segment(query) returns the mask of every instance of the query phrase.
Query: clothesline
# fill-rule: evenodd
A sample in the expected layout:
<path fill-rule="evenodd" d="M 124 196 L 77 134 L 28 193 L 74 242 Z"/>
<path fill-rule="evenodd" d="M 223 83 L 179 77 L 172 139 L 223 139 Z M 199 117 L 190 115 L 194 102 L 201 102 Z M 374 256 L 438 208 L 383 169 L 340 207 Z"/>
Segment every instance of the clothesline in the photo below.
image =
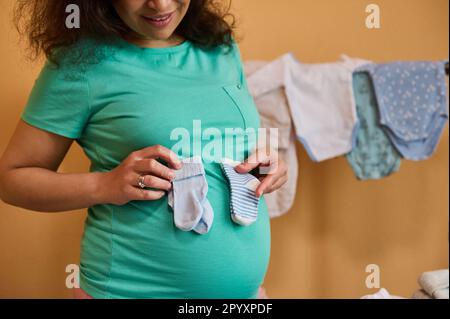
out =
<path fill-rule="evenodd" d="M 299 140 L 305 147 L 311 158 L 320 161 L 344 155 L 348 160 L 357 178 L 361 180 L 378 179 L 388 176 L 399 170 L 403 158 L 391 141 L 386 128 L 380 122 L 378 101 L 392 97 L 391 103 L 398 103 L 398 108 L 402 108 L 400 113 L 392 112 L 385 108 L 388 116 L 394 115 L 400 125 L 406 120 L 404 127 L 407 134 L 411 129 L 409 123 L 415 124 L 420 134 L 424 122 L 417 116 L 424 114 L 429 121 L 438 118 L 439 122 L 433 131 L 433 139 L 425 138 L 427 146 L 419 149 L 417 153 L 425 153 L 424 158 L 430 157 L 438 143 L 435 138 L 441 135 L 442 120 L 448 118 L 445 77 L 448 72 L 448 63 L 443 58 L 442 63 L 415 64 L 417 71 L 410 70 L 411 65 L 393 65 L 388 69 L 399 68 L 402 73 L 392 72 L 393 77 L 384 83 L 377 80 L 376 86 L 387 84 L 393 89 L 381 87 L 377 96 L 374 88 L 371 74 L 366 72 L 356 72 L 352 79 L 353 69 L 374 63 L 365 59 L 351 58 L 343 55 L 338 63 L 312 64 L 299 64 L 294 56 L 287 54 L 273 61 L 246 61 L 245 70 L 250 92 L 254 98 L 261 120 L 261 127 L 270 128 L 278 128 L 278 146 L 279 153 L 289 167 L 290 177 L 281 190 L 265 196 L 271 218 L 281 216 L 291 208 L 295 198 L 298 173 L 298 161 L 295 149 L 295 142 Z M 416 98 L 425 99 L 430 102 L 417 104 L 416 106 L 429 105 L 432 109 L 426 112 L 422 109 L 412 113 L 404 110 L 404 106 L 416 104 Z M 398 87 L 409 82 L 411 87 L 406 88 Z M 436 79 L 436 72 L 440 73 L 439 80 Z M 405 90 L 409 91 L 407 95 L 401 94 Z M 426 65 L 434 71 L 427 70 Z"/>
<path fill-rule="evenodd" d="M 358 178 L 362 180 L 383 178 L 399 170 L 401 159 L 418 161 L 428 159 L 435 152 L 448 117 L 448 112 L 445 77 L 449 67 L 447 61 L 426 61 L 396 62 L 380 64 L 358 58 L 351 58 L 343 54 L 339 62 L 309 64 L 299 62 L 291 52 L 256 68 L 250 63 L 246 64 L 247 68 L 249 89 L 259 109 L 262 109 L 264 124 L 271 125 L 279 125 L 283 128 L 281 139 L 289 139 L 290 126 L 274 112 L 280 113 L 286 109 L 293 122 L 296 138 L 303 144 L 311 159 L 320 162 L 343 155 L 347 157 Z"/>

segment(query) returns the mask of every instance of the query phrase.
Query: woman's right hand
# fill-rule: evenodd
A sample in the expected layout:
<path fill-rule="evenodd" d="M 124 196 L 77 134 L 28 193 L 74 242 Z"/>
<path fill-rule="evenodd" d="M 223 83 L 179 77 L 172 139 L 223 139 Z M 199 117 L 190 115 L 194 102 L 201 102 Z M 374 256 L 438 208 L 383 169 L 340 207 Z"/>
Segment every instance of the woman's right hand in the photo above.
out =
<path fill-rule="evenodd" d="M 181 162 L 176 154 L 167 148 L 160 145 L 156 145 L 133 152 L 118 166 L 109 172 L 105 173 L 101 175 L 99 184 L 102 202 L 118 205 L 123 205 L 133 200 L 157 200 L 163 197 L 166 191 L 171 190 L 171 182 L 175 176 L 174 170 L 181 169 Z M 141 175 L 144 176 L 144 184 L 153 190 L 144 189 L 139 186 L 139 179 Z M 169 165 L 167 166 L 162 164 L 156 159 L 162 159 Z"/>

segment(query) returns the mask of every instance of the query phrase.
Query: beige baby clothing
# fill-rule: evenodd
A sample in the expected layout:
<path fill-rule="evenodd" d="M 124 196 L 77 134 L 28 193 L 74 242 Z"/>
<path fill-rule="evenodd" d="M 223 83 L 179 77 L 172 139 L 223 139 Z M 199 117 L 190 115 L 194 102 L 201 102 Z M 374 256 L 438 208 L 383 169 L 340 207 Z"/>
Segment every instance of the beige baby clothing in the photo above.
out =
<path fill-rule="evenodd" d="M 286 213 L 292 206 L 295 198 L 298 172 L 298 165 L 295 144 L 295 137 L 289 108 L 284 88 L 279 87 L 259 95 L 253 95 L 256 105 L 260 114 L 262 128 L 277 128 L 278 130 L 278 150 L 280 158 L 284 160 L 288 167 L 289 179 L 280 189 L 275 192 L 264 195 L 271 218 L 280 216 Z M 269 62 L 261 61 L 247 61 L 244 66 L 247 77 L 265 66 Z M 277 136 L 270 135 L 271 140 Z M 271 145 L 275 145 L 271 141 Z"/>

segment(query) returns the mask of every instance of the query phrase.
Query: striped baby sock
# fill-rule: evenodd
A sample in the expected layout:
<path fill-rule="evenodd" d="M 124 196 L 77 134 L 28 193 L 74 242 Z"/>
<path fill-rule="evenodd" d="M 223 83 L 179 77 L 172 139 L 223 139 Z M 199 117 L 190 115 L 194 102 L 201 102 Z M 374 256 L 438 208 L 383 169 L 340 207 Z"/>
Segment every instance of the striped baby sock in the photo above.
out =
<path fill-rule="evenodd" d="M 248 173 L 246 174 L 241 174 L 235 171 L 234 167 L 241 163 L 227 159 L 223 159 L 221 165 L 223 171 L 229 182 L 231 193 L 230 208 L 232 220 L 236 223 L 245 226 L 249 225 L 256 221 L 258 213 L 258 208 L 259 198 L 254 194 L 260 182 L 256 177 Z"/>
<path fill-rule="evenodd" d="M 209 232 L 213 222 L 214 212 L 206 196 L 208 189 L 203 165 L 199 156 L 182 160 L 182 169 L 175 171 L 176 176 L 172 183 L 172 188 L 169 192 L 168 197 L 168 204 L 173 209 L 174 215 L 174 220 L 176 227 L 184 231 L 189 231 L 193 230 L 201 235 Z"/>

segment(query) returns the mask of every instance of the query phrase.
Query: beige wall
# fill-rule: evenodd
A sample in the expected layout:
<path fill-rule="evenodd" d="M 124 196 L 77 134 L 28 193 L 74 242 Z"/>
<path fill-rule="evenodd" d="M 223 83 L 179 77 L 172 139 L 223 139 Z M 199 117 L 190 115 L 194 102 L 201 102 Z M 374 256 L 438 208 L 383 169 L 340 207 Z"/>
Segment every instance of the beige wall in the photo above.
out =
<path fill-rule="evenodd" d="M 299 190 L 294 207 L 287 215 L 272 222 L 272 257 L 265 284 L 270 296 L 293 298 L 357 298 L 372 291 L 365 288 L 365 266 L 374 263 L 381 267 L 381 284 L 393 293 L 409 297 L 417 286 L 416 281 L 421 272 L 439 268 L 448 268 L 449 150 L 449 136 L 447 128 L 437 152 L 432 159 L 420 163 L 404 162 L 400 172 L 392 177 L 377 182 L 357 182 L 344 157 L 322 163 L 311 163 L 301 145 L 297 146 L 300 168 Z M 369 30 L 364 27 L 365 5 L 373 1 L 353 0 L 241 0 L 234 2 L 242 36 L 241 49 L 245 59 L 272 59 L 290 50 L 305 62 L 326 62 L 336 60 L 341 53 L 379 61 L 426 59 L 442 59 L 448 56 L 448 0 L 377 0 L 382 10 L 382 30 Z M 65 288 L 65 265 L 78 262 L 79 247 L 85 212 L 79 211 L 56 214 L 43 214 L 9 206 L 0 201 L 0 297 L 70 297 L 70 291 Z M 22 53 L 16 43 L 18 39 L 9 24 L 12 0 L 3 0 L 4 9 L 0 11 L 0 71 L 1 112 L 0 121 L 0 153 L 4 150 L 18 120 L 38 69 L 29 65 L 20 57 Z M 59 170 L 63 172 L 83 172 L 88 170 L 89 163 L 78 146 L 74 144 Z"/>

